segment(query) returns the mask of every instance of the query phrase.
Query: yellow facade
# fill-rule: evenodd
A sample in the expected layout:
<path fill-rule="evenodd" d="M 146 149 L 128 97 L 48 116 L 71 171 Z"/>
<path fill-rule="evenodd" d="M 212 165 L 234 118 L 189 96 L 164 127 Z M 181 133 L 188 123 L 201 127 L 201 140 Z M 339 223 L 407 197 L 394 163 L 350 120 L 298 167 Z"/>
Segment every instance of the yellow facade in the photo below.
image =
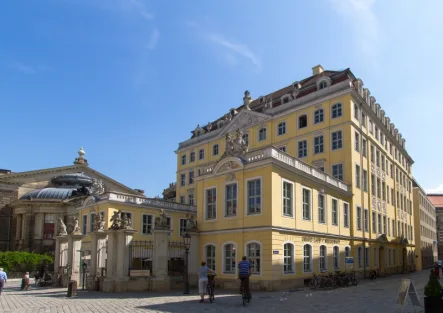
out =
<path fill-rule="evenodd" d="M 355 269 L 365 271 L 376 266 L 383 272 L 396 272 L 408 269 L 414 262 L 414 223 L 412 203 L 411 170 L 412 161 L 405 148 L 405 142 L 397 130 L 360 80 L 355 78 L 349 70 L 334 72 L 321 70 L 318 74 L 255 101 L 248 98 L 250 93 L 245 93 L 244 105 L 205 127 L 196 127 L 193 138 L 179 144 L 177 152 L 177 201 L 197 206 L 199 228 L 201 232 L 200 249 L 202 259 L 215 258 L 216 269 L 224 280 L 229 278 L 222 273 L 226 259 L 223 251 L 225 243 L 236 243 L 236 261 L 249 252 L 245 250 L 248 242 L 259 241 L 262 250 L 261 271 L 251 279 L 266 284 L 292 278 L 300 280 L 318 270 L 320 241 L 327 240 L 327 262 L 331 264 L 335 240 L 341 255 L 348 245 L 357 263 Z M 331 213 L 332 197 L 338 201 L 339 214 L 343 214 L 343 203 L 349 203 L 349 227 L 344 227 L 343 216 L 337 226 L 330 224 L 331 215 L 325 224 L 318 222 L 317 199 L 319 190 L 325 191 L 327 212 Z M 262 208 L 260 214 L 247 214 L 248 181 L 258 177 L 260 181 Z M 229 140 L 227 134 L 234 136 L 237 129 L 242 129 L 249 151 L 231 159 L 224 154 Z M 287 217 L 282 214 L 282 183 L 285 178 L 293 185 L 294 217 Z M 225 216 L 227 185 L 237 183 L 237 211 L 235 216 Z M 294 244 L 294 274 L 283 274 L 284 242 Z M 311 271 L 303 271 L 303 240 L 311 238 L 313 265 Z M 303 186 L 311 190 L 312 219 L 308 221 L 303 219 Z M 207 190 L 215 190 L 216 202 L 207 204 Z M 216 219 L 208 218 L 207 212 L 216 206 Z M 235 168 L 220 170 L 230 161 Z M 327 174 L 324 180 L 317 179 L 323 172 Z M 207 251 L 207 245 L 213 245 L 215 250 Z M 296 168 L 281 159 L 293 164 L 298 163 L 300 168 Z M 299 175 L 302 167 L 308 175 Z M 340 270 L 345 257 L 340 256 Z"/>

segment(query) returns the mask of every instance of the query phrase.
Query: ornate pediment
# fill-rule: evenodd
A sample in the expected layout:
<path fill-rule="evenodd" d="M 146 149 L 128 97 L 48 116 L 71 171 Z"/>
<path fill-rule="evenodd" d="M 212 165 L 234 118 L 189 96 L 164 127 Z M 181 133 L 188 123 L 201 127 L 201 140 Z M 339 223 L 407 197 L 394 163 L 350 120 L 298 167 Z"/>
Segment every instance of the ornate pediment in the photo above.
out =
<path fill-rule="evenodd" d="M 214 168 L 213 173 L 216 174 L 228 173 L 234 171 L 238 170 L 243 168 L 244 165 L 242 160 L 237 157 L 225 157 L 227 158 L 222 158 L 216 165 Z"/>
<path fill-rule="evenodd" d="M 242 110 L 230 121 L 225 130 L 223 130 L 222 135 L 236 131 L 238 129 L 243 130 L 248 128 L 252 126 L 266 121 L 270 118 L 268 115 L 248 110 Z"/>

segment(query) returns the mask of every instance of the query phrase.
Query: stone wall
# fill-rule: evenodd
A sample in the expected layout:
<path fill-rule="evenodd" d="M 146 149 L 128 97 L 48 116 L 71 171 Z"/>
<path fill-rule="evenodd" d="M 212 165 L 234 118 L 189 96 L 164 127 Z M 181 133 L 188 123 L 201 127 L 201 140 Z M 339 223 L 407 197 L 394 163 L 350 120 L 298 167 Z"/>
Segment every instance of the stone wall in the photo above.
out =
<path fill-rule="evenodd" d="M 4 251 L 13 250 L 13 240 L 12 236 L 15 232 L 15 225 L 12 220 L 12 216 L 13 210 L 6 206 L 13 201 L 17 200 L 17 190 L 13 190 L 3 189 L 0 186 L 0 225 L 3 225 L 0 228 L 0 251 Z"/>

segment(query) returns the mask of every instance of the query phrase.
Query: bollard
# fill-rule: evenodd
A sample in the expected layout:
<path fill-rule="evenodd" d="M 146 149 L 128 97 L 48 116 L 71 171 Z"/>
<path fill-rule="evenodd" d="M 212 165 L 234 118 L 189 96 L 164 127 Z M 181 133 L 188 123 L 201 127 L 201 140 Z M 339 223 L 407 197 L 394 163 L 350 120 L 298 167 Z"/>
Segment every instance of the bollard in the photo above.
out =
<path fill-rule="evenodd" d="M 73 280 L 72 280 L 68 283 L 68 286 L 67 297 L 72 297 L 77 295 L 77 281 Z"/>

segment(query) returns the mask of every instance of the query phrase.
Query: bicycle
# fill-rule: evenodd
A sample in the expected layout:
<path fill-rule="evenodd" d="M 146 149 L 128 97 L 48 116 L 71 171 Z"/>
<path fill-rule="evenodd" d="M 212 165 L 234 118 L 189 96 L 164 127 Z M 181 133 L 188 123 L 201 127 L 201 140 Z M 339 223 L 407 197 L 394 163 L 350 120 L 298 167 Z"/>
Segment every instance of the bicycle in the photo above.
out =
<path fill-rule="evenodd" d="M 215 278 L 216 274 L 209 274 L 207 275 L 208 279 L 207 286 L 206 285 L 207 292 L 209 299 L 209 300 L 211 304 L 214 300 L 215 301 L 214 291 L 215 289 Z"/>
<path fill-rule="evenodd" d="M 246 280 L 243 280 L 239 277 L 237 277 L 241 282 L 240 288 L 242 297 L 243 306 L 246 306 L 246 303 L 249 303 L 251 298 L 247 293 L 247 289 L 250 289 L 245 286 L 244 284 Z"/>

